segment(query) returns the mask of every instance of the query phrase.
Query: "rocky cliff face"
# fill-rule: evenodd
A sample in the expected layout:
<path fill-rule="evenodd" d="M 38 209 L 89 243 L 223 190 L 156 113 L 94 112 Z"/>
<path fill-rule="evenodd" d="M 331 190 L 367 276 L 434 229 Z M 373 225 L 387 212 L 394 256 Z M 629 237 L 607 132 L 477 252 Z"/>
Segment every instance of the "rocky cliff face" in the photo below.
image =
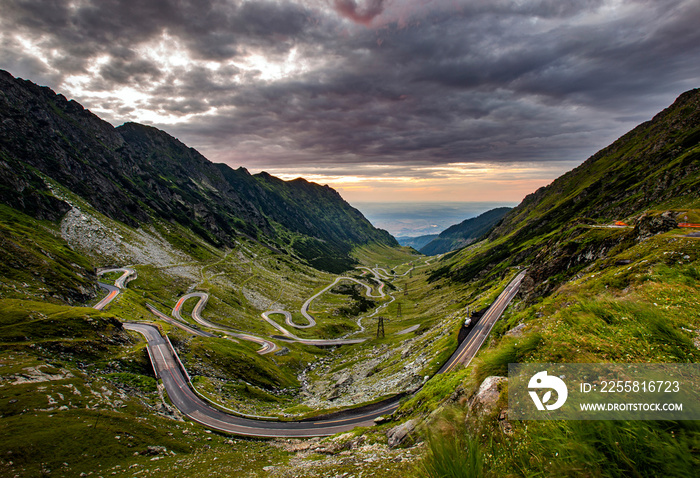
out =
<path fill-rule="evenodd" d="M 131 175 L 139 183 L 141 191 L 145 191 L 145 204 L 159 215 L 187 226 L 200 234 L 213 236 L 215 241 L 227 244 L 237 232 L 255 236 L 259 234 L 273 236 L 273 230 L 264 216 L 253 204 L 243 199 L 226 180 L 217 167 L 196 151 L 166 133 L 155 128 L 134 123 L 127 123 L 114 130 L 125 140 L 137 161 L 138 170 L 133 171 Z"/>
<path fill-rule="evenodd" d="M 147 220 L 147 216 L 127 193 L 129 184 L 111 174 L 124 168 L 124 157 L 116 152 L 124 148 L 126 142 L 111 127 L 78 104 L 46 88 L 15 79 L 6 72 L 0 72 L 0 166 L 1 176 L 0 197 L 2 201 L 34 216 L 56 219 L 69 209 L 50 195 L 41 177 L 42 174 L 50 176 L 88 200 L 107 215 L 131 224 Z M 103 201 L 106 196 L 112 197 L 114 201 Z"/>
<path fill-rule="evenodd" d="M 253 176 L 243 169 L 233 170 L 227 166 L 213 164 L 196 151 L 164 132 L 148 126 L 130 123 L 114 128 L 78 104 L 49 89 L 14 77 L 0 70 L 0 201 L 35 218 L 57 220 L 70 209 L 68 204 L 54 197 L 47 188 L 43 177 L 51 178 L 86 200 L 102 214 L 131 226 L 146 224 L 156 218 L 181 224 L 216 246 L 230 245 L 237 234 L 244 234 L 276 247 L 288 249 L 318 267 L 336 271 L 346 269 L 353 264 L 347 253 L 356 245 L 377 242 L 394 245 L 394 239 L 385 232 L 375 229 L 358 211 L 351 207 L 332 189 L 301 180 L 285 182 L 267 175 Z"/>

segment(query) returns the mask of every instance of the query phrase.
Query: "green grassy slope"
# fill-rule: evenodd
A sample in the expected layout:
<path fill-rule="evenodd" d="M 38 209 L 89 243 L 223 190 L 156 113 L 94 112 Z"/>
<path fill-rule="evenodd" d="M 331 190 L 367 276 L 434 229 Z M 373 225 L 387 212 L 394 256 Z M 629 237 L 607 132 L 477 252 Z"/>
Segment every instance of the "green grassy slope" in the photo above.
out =
<path fill-rule="evenodd" d="M 529 269 L 517 300 L 494 327 L 486 347 L 468 369 L 431 380 L 420 393 L 403 404 L 399 416 L 427 415 L 440 404 L 444 412 L 433 415 L 430 449 L 420 470 L 423 476 L 441 476 L 445 469 L 454 471 L 456 476 L 475 476 L 468 467 L 482 469 L 480 476 L 693 476 L 700 465 L 700 428 L 692 421 L 598 421 L 576 422 L 508 420 L 506 382 L 500 388 L 500 397 L 489 413 L 471 408 L 470 403 L 483 380 L 490 376 L 506 376 L 510 362 L 699 362 L 700 358 L 700 239 L 688 235 L 694 230 L 678 228 L 678 222 L 699 222 L 700 163 L 700 90 L 683 94 L 671 107 L 631 132 L 578 167 L 525 199 L 486 240 L 445 256 L 429 276 L 435 287 L 450 289 L 458 284 L 473 292 L 490 290 L 520 266 Z M 627 222 L 630 226 L 610 227 L 615 220 Z M 453 450 L 455 441 L 464 445 L 460 451 Z"/>
<path fill-rule="evenodd" d="M 95 277 L 91 262 L 73 250 L 61 237 L 57 226 L 54 222 L 36 220 L 0 203 L 0 257 L 0 293 L 2 297 L 25 297 L 30 296 L 44 300 L 74 303 L 82 303 L 97 295 L 96 276 Z"/>
<path fill-rule="evenodd" d="M 434 273 L 433 278 L 448 277 L 458 281 L 468 281 L 483 277 L 492 270 L 497 273 L 506 265 L 530 265 L 529 287 L 535 288 L 550 277 L 571 268 L 583 264 L 608 249 L 640 238 L 646 225 L 640 218 L 648 209 L 653 216 L 670 209 L 670 219 L 683 221 L 687 208 L 697 208 L 700 203 L 700 90 L 691 90 L 678 98 L 674 104 L 648 122 L 641 125 L 551 184 L 526 197 L 521 204 L 510 212 L 484 243 L 452 254 L 443 258 L 443 267 Z M 590 226 L 610 224 L 621 219 L 639 228 L 627 235 L 593 231 Z M 557 282 L 550 279 L 546 287 L 537 289 L 539 294 L 550 291 Z M 546 264 L 559 260 L 558 273 Z"/>
<path fill-rule="evenodd" d="M 486 476 L 675 476 L 692 476 L 700 465 L 700 429 L 695 422 L 671 421 L 517 421 L 507 419 L 507 383 L 501 389 L 501 395 L 493 410 L 485 415 L 466 406 L 483 380 L 490 376 L 507 376 L 509 362 L 549 363 L 632 362 L 700 362 L 700 239 L 685 236 L 687 232 L 677 228 L 611 254 L 608 258 L 592 262 L 585 271 L 568 280 L 554 292 L 534 302 L 518 301 L 494 327 L 487 346 L 469 368 L 428 383 L 428 387 L 404 405 L 403 414 L 428 413 L 439 404 L 458 409 L 456 417 L 445 412 L 432 427 L 446 432 L 433 438 L 435 450 L 426 457 L 430 473 L 438 469 L 437 459 L 457 437 L 475 444 Z M 439 465 L 456 467 L 465 460 L 464 454 L 450 463 Z"/>

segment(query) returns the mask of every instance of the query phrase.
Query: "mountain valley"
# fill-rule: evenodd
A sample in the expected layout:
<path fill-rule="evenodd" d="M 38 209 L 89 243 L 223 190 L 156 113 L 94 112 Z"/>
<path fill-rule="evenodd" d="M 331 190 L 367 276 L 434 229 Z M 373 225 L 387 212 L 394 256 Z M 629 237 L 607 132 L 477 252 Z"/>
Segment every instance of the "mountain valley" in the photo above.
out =
<path fill-rule="evenodd" d="M 30 82 L 0 73 L 0 315 L 0 474 L 4 476 L 445 476 L 444 467 L 462 470 L 458 476 L 690 476 L 700 464 L 700 429 L 695 421 L 521 421 L 508 419 L 507 384 L 508 363 L 699 362 L 700 354 L 700 213 L 700 90 L 687 91 L 669 108 L 501 215 L 452 252 L 429 256 L 399 245 L 388 232 L 377 229 L 333 189 L 300 179 L 288 181 L 211 162 L 163 131 L 130 122 L 115 129 L 76 103 Z M 177 408 L 154 371 L 146 338 L 123 327 L 128 322 L 148 322 L 168 337 L 197 393 L 219 410 L 285 421 L 318 421 L 400 396 L 395 413 L 376 419 L 375 424 L 326 437 L 263 439 L 237 436 L 204 427 Z M 511 281 L 524 271 L 522 286 L 469 366 L 438 373 L 473 327 L 464 327 L 469 316 L 477 323 Z M 128 267 L 136 272 L 103 311 L 92 308 L 107 294 L 97 283 L 113 284 L 123 273 L 107 270 Z M 209 294 L 205 307 L 198 311 L 189 293 Z M 272 352 L 246 335 L 274 343 Z M 333 345 L 314 346 L 313 340 L 339 341 Z"/>

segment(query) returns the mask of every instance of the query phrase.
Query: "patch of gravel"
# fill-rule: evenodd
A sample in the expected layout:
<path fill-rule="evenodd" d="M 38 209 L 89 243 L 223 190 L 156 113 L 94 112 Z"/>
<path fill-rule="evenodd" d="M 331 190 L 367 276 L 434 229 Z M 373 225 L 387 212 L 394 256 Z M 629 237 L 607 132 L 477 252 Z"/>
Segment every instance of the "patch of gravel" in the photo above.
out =
<path fill-rule="evenodd" d="M 269 477 L 280 478 L 292 478 L 312 476 L 355 478 L 374 476 L 379 467 L 383 472 L 389 463 L 393 464 L 404 463 L 410 464 L 419 460 L 423 451 L 423 445 L 419 445 L 409 448 L 390 449 L 385 443 L 367 443 L 366 438 L 362 435 L 355 437 L 351 432 L 341 435 L 324 439 L 315 438 L 307 440 L 293 439 L 278 439 L 271 442 L 273 446 L 295 454 L 288 462 L 281 465 L 271 465 L 263 468 Z M 336 473 L 339 468 L 345 469 L 350 468 L 352 472 Z"/>
<path fill-rule="evenodd" d="M 383 396 L 413 391 L 423 384 L 427 377 L 423 375 L 424 371 L 437 356 L 439 351 L 426 347 L 426 343 L 434 343 L 449 333 L 449 321 L 445 321 L 444 325 L 422 335 L 409 338 L 402 343 L 392 347 L 386 344 L 359 350 L 355 353 L 341 352 L 335 357 L 331 356 L 313 363 L 297 377 L 302 385 L 303 404 L 316 410 L 359 405 Z M 335 373 L 331 371 L 337 368 L 341 369 Z"/>
<path fill-rule="evenodd" d="M 244 287 L 240 289 L 246 300 L 252 305 L 259 310 L 263 311 L 270 310 L 276 310 L 283 309 L 284 306 L 266 297 L 260 293 Z"/>
<path fill-rule="evenodd" d="M 145 226 L 141 228 L 121 231 L 117 228 L 103 222 L 97 217 L 81 210 L 73 204 L 73 208 L 63 217 L 60 225 L 61 235 L 73 248 L 88 252 L 94 256 L 100 256 L 103 262 L 115 265 L 134 264 L 149 264 L 159 267 L 165 267 L 180 263 L 193 262 L 192 258 L 174 248 L 151 226 Z M 167 270 L 169 274 L 193 280 L 198 280 L 196 267 L 179 266 L 171 267 Z"/>

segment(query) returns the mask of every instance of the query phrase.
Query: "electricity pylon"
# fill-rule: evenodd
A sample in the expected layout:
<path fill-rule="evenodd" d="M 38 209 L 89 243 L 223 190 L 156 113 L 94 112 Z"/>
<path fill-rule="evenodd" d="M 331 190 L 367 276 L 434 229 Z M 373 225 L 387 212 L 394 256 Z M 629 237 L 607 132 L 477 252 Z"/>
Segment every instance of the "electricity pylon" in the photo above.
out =
<path fill-rule="evenodd" d="M 380 316 L 378 317 L 377 338 L 383 338 L 385 337 L 384 324 L 384 317 Z"/>

